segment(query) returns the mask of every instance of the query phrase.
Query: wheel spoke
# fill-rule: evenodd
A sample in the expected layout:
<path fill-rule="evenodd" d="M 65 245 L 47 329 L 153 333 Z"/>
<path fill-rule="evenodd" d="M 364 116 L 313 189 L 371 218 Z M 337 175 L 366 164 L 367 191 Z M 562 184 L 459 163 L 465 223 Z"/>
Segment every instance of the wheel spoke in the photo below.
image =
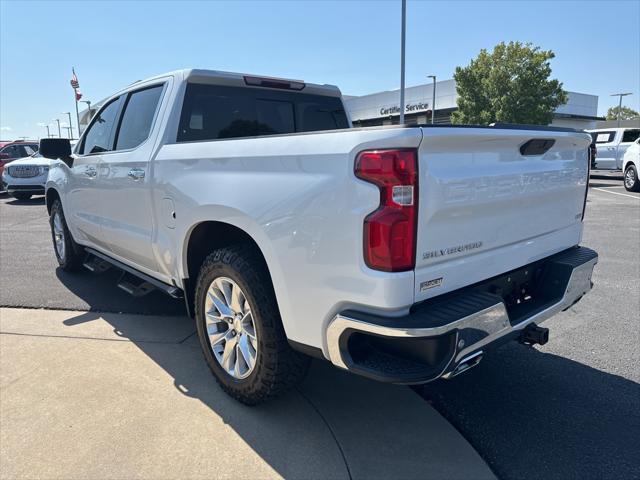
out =
<path fill-rule="evenodd" d="M 214 346 L 218 345 L 223 339 L 228 341 L 231 337 L 230 330 L 222 331 L 217 331 L 217 324 L 208 324 L 207 327 L 207 333 L 209 337 L 211 345 Z"/>
<path fill-rule="evenodd" d="M 246 313 L 242 320 L 243 329 L 246 334 L 254 340 L 256 339 L 255 329 L 251 312 L 247 312 L 249 313 Z"/>
<path fill-rule="evenodd" d="M 214 323 L 218 323 L 222 322 L 226 323 L 228 322 L 224 319 L 226 318 L 221 315 L 219 315 L 213 310 L 218 310 L 216 309 L 212 309 L 211 311 L 205 312 L 206 318 Z"/>
<path fill-rule="evenodd" d="M 237 313 L 241 313 L 244 309 L 245 302 L 243 293 L 238 285 L 233 285 L 231 293 L 231 301 L 230 306 L 233 311 Z"/>
<path fill-rule="evenodd" d="M 254 347 L 250 344 L 248 335 L 242 335 L 238 343 L 238 347 L 245 362 L 248 368 L 251 369 L 255 362 L 256 353 Z"/>
<path fill-rule="evenodd" d="M 231 304 L 231 296 L 232 284 L 228 281 L 218 278 L 214 283 L 214 284 L 222 294 L 224 296 L 219 300 L 223 300 L 228 309 Z"/>
<path fill-rule="evenodd" d="M 231 366 L 235 361 L 234 355 L 235 351 L 235 347 L 237 343 L 237 335 L 228 339 L 225 344 L 224 350 L 221 361 L 222 366 L 227 372 L 232 373 Z"/>
<path fill-rule="evenodd" d="M 233 317 L 233 311 L 227 306 L 226 302 L 217 295 L 215 289 L 210 289 L 207 296 L 221 315 L 223 317 Z"/>
<path fill-rule="evenodd" d="M 237 342 L 236 344 L 235 351 L 235 355 L 234 372 L 236 376 L 242 376 L 244 372 L 241 371 L 241 355 L 239 352 L 239 347 Z M 248 368 L 245 368 L 245 373 L 247 369 Z"/>

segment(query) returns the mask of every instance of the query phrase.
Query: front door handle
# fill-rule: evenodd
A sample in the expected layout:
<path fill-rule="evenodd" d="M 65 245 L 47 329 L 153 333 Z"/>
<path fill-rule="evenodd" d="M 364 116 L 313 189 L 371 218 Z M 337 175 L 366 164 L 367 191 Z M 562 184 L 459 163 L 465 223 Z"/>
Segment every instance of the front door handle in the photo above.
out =
<path fill-rule="evenodd" d="M 97 176 L 97 169 L 94 167 L 90 166 L 85 168 L 84 174 L 88 177 L 93 178 Z"/>
<path fill-rule="evenodd" d="M 145 171 L 143 169 L 137 168 L 131 168 L 128 174 L 128 177 L 135 181 L 138 181 L 144 179 L 145 175 Z"/>

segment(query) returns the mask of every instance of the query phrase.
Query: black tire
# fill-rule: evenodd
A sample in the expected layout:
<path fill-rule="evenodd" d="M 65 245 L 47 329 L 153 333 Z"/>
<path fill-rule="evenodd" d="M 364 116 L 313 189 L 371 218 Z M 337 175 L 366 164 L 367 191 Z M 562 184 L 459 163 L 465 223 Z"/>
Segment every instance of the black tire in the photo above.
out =
<path fill-rule="evenodd" d="M 79 245 L 74 241 L 68 228 L 60 200 L 55 200 L 52 205 L 49 220 L 54 250 L 60 268 L 66 271 L 75 271 L 79 269 L 82 264 L 84 253 Z M 61 253 L 57 244 L 54 224 L 57 215 L 59 215 L 63 235 L 61 240 L 64 244 L 64 249 Z"/>
<path fill-rule="evenodd" d="M 260 256 L 254 249 L 244 246 L 235 246 L 216 250 L 206 257 L 201 267 L 196 286 L 195 299 L 195 307 L 197 330 L 204 357 L 215 378 L 224 391 L 232 397 L 247 405 L 256 405 L 276 396 L 298 384 L 306 375 L 310 362 L 310 358 L 292 349 L 288 343 L 281 320 L 269 274 Z M 207 332 L 204 309 L 207 291 L 214 280 L 223 276 L 234 281 L 241 289 L 248 303 L 252 314 L 258 348 L 254 368 L 246 378 L 238 379 L 226 372 L 214 356 Z"/>
<path fill-rule="evenodd" d="M 15 193 L 15 192 L 11 194 L 13 197 L 20 201 L 28 201 L 32 196 L 31 194 L 25 193 Z"/>
<path fill-rule="evenodd" d="M 640 192 L 640 180 L 638 177 L 638 170 L 634 164 L 629 164 L 624 172 L 623 181 L 626 190 L 633 192 Z"/>

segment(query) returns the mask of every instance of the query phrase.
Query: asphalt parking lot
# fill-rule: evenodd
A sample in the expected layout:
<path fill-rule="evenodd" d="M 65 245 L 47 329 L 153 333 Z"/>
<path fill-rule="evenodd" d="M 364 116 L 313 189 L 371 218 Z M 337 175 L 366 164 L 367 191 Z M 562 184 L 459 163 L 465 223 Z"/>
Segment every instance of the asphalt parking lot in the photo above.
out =
<path fill-rule="evenodd" d="M 625 192 L 619 179 L 604 176 L 592 178 L 585 222 L 584 245 L 599 251 L 600 259 L 594 275 L 595 289 L 576 306 L 544 323 L 551 331 L 550 342 L 543 347 L 529 348 L 514 344 L 507 345 L 489 355 L 472 371 L 449 382 L 440 382 L 413 389 L 437 409 L 475 448 L 499 478 L 640 478 L 637 447 L 640 442 L 640 353 L 637 347 L 640 335 L 640 194 Z M 56 269 L 45 209 L 41 198 L 22 203 L 4 196 L 0 200 L 0 306 L 8 307 L 49 308 L 99 312 L 120 312 L 150 315 L 183 315 L 183 304 L 157 292 L 136 300 L 115 286 L 116 273 L 67 275 Z"/>

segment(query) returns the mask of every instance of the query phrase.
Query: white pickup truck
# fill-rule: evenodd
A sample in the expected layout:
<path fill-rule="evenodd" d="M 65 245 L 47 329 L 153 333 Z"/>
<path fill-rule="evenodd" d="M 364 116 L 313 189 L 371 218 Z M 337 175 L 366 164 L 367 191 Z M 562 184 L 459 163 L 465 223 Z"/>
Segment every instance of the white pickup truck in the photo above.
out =
<path fill-rule="evenodd" d="M 124 272 L 119 286 L 138 296 L 155 287 L 185 300 L 188 313 L 194 314 L 203 354 L 216 379 L 229 394 L 246 404 L 256 404 L 282 391 L 304 377 L 310 355 L 327 360 L 341 368 L 386 382 L 412 384 L 453 377 L 478 363 L 486 351 L 510 339 L 530 344 L 547 342 L 548 330 L 536 324 L 571 306 L 592 288 L 591 276 L 598 254 L 580 245 L 587 191 L 589 135 L 572 130 L 540 127 L 390 127 L 352 128 L 337 87 L 287 80 L 202 70 L 182 70 L 135 83 L 108 99 L 89 125 L 73 152 L 65 139 L 42 140 L 40 151 L 44 157 L 59 159 L 50 170 L 45 192 L 55 251 L 61 269 L 71 270 L 83 265 L 97 272 L 112 264 Z"/>

